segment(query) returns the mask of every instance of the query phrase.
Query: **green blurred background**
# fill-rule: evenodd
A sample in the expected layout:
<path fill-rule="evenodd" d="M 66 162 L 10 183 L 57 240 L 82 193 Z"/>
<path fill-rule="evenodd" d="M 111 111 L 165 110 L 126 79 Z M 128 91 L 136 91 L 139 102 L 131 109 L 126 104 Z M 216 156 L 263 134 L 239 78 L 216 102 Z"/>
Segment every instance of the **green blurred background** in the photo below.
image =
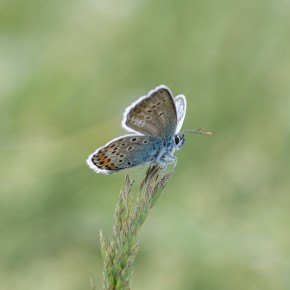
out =
<path fill-rule="evenodd" d="M 1 0 L 0 5 L 0 125 L 1 130 L 0 189 L 0 289 L 39 289 L 70 290 L 89 289 L 91 277 L 100 289 L 102 284 L 102 262 L 98 235 L 101 228 L 108 238 L 112 230 L 113 213 L 125 172 L 108 176 L 96 174 L 85 165 L 86 156 L 111 139 L 125 133 L 120 124 L 124 109 L 140 96 L 162 83 L 170 87 L 175 95 L 182 93 L 187 97 L 188 107 L 183 129 L 204 127 L 215 134 L 211 137 L 188 135 L 185 147 L 176 154 L 179 159 L 174 175 L 141 230 L 139 251 L 134 270 L 132 289 L 249 290 L 290 289 L 290 157 L 290 0 L 228 1 L 224 0 L 164 1 L 102 0 L 22 1 Z M 131 170 L 130 174 L 135 175 L 138 170 Z"/>

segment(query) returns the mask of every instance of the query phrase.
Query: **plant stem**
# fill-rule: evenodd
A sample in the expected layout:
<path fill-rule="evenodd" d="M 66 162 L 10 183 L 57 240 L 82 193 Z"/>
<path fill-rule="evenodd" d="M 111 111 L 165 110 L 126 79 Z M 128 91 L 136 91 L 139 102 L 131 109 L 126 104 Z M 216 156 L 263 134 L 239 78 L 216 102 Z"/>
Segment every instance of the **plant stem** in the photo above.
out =
<path fill-rule="evenodd" d="M 104 260 L 103 285 L 103 290 L 128 290 L 130 289 L 133 266 L 138 250 L 138 242 L 137 235 L 142 225 L 145 221 L 151 208 L 155 205 L 163 189 L 166 185 L 172 173 L 172 172 L 166 174 L 162 177 L 160 177 L 161 168 L 158 165 L 148 167 L 144 180 L 141 182 L 140 189 L 135 197 L 130 193 L 133 186 L 128 175 L 126 175 L 125 180 L 119 195 L 119 200 L 116 206 L 114 216 L 114 222 L 112 236 L 109 242 L 106 242 L 101 230 L 100 233 L 101 247 L 102 255 Z"/>

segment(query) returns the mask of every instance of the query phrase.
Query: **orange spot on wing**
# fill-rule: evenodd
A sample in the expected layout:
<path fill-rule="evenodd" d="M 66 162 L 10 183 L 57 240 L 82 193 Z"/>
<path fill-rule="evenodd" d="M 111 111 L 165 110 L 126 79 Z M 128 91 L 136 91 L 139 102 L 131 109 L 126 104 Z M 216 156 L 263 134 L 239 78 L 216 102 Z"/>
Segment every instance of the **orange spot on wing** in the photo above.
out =
<path fill-rule="evenodd" d="M 107 149 L 111 146 L 105 148 L 96 155 L 97 161 L 97 165 L 99 168 L 113 170 L 115 169 L 115 164 L 110 161 L 111 160 L 107 158 L 106 153 L 109 150 Z"/>
<path fill-rule="evenodd" d="M 116 166 L 112 163 L 109 163 L 108 166 L 112 171 L 115 167 Z"/>

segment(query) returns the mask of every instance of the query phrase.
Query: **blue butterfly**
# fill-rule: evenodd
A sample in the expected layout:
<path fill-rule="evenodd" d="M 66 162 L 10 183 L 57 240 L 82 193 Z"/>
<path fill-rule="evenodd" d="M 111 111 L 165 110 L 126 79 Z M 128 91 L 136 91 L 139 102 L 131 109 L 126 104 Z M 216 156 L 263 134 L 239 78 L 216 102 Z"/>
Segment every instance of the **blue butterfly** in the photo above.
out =
<path fill-rule="evenodd" d="M 184 95 L 179 95 L 174 98 L 169 88 L 164 85 L 160 85 L 146 95 L 141 97 L 126 109 L 123 116 L 122 126 L 128 131 L 134 134 L 125 135 L 114 139 L 98 149 L 88 157 L 87 162 L 88 166 L 96 172 L 99 173 L 109 174 L 117 172 L 121 170 L 145 164 L 158 164 L 164 168 L 170 163 L 176 165 L 178 159 L 172 154 L 177 150 L 181 149 L 185 142 L 184 133 L 193 133 L 207 135 L 212 134 L 202 129 L 194 130 L 186 130 L 180 131 L 186 114 L 186 99 Z"/>

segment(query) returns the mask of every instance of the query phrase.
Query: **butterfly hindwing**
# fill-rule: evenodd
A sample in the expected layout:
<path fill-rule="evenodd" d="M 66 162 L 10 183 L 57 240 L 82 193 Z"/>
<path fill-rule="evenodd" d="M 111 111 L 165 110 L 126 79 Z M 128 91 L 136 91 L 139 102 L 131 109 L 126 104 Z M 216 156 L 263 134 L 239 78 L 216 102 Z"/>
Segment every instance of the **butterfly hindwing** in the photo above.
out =
<path fill-rule="evenodd" d="M 115 139 L 111 141 L 104 146 L 98 149 L 92 154 L 91 154 L 87 160 L 88 166 L 98 173 L 104 173 L 108 174 L 120 171 L 120 170 L 133 167 L 142 164 L 154 161 L 160 149 L 162 142 L 159 137 L 138 135 L 127 135 Z"/>

